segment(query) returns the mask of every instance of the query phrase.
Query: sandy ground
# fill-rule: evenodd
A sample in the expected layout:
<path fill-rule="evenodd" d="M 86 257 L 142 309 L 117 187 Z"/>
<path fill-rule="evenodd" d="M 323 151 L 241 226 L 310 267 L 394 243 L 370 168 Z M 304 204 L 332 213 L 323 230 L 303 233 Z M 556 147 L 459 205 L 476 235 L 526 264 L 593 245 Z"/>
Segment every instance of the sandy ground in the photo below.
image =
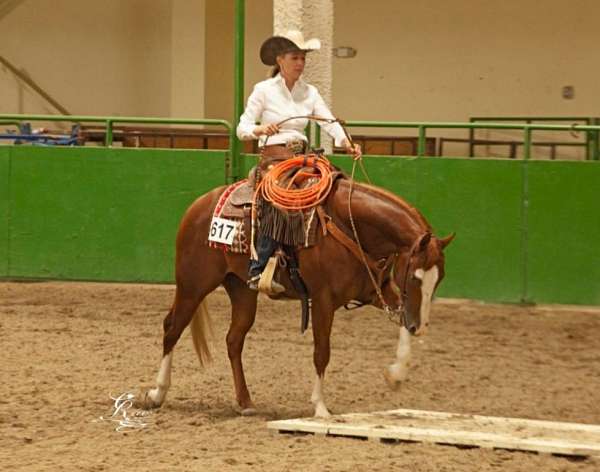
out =
<path fill-rule="evenodd" d="M 155 424 L 144 430 L 118 434 L 111 423 L 94 421 L 111 410 L 109 395 L 153 385 L 161 355 L 162 320 L 171 303 L 174 287 L 166 286 L 66 283 L 0 283 L 0 337 L 2 346 L 0 396 L 0 469 L 14 471 L 188 470 L 335 471 L 383 470 L 438 471 L 600 471 L 600 459 L 570 459 L 550 455 L 410 443 L 390 444 L 341 438 L 276 434 L 266 429 L 267 420 L 312 416 L 310 400 L 313 378 L 311 334 L 300 336 L 298 303 L 261 300 L 257 321 L 246 342 L 245 361 L 247 379 L 260 413 L 255 417 L 238 417 L 233 407 L 233 388 L 224 340 L 229 318 L 229 301 L 222 290 L 208 299 L 216 330 L 215 363 L 207 370 L 201 371 L 187 332 L 176 348 L 172 388 L 164 406 L 153 415 Z M 338 313 L 334 326 L 332 355 L 325 386 L 326 401 L 333 413 L 361 412 L 407 408 L 600 424 L 600 311 L 571 308 L 533 308 L 438 301 L 433 307 L 432 328 L 426 337 L 413 342 L 413 366 L 409 378 L 396 393 L 387 389 L 381 370 L 392 360 L 396 345 L 396 328 L 375 308 Z"/>

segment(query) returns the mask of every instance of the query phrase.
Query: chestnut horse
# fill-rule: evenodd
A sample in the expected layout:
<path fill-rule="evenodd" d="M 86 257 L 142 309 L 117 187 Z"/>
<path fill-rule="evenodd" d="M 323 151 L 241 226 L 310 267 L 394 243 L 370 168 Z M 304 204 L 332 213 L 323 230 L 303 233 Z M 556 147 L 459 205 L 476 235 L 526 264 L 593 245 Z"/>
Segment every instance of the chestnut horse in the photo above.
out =
<path fill-rule="evenodd" d="M 312 324 L 316 378 L 311 399 L 315 407 L 315 416 L 330 416 L 323 395 L 323 380 L 330 356 L 330 335 L 335 311 L 352 300 L 402 313 L 399 343 L 395 362 L 385 370 L 385 376 L 392 387 L 404 378 L 410 353 L 410 334 L 421 335 L 428 327 L 431 302 L 434 291 L 444 277 L 444 249 L 454 236 L 440 239 L 432 235 L 431 228 L 419 211 L 394 194 L 375 186 L 353 183 L 346 179 L 338 179 L 323 206 L 328 221 L 353 241 L 356 233 L 366 256 L 380 269 L 377 277 L 371 277 L 363 260 L 330 231 L 326 233 L 319 228 L 316 245 L 298 250 L 299 267 L 312 300 Z M 145 407 L 157 407 L 162 404 L 170 386 L 173 350 L 183 331 L 190 323 L 195 347 L 202 364 L 210 360 L 207 341 L 211 326 L 203 299 L 222 284 L 230 297 L 232 308 L 231 321 L 226 340 L 234 381 L 236 399 L 242 414 L 254 413 L 254 406 L 246 384 L 242 362 L 242 352 L 246 335 L 254 323 L 257 305 L 257 292 L 247 288 L 248 255 L 230 253 L 209 247 L 207 241 L 213 210 L 225 187 L 220 187 L 198 198 L 185 213 L 178 232 L 176 244 L 176 291 L 173 306 L 164 320 L 163 356 L 158 374 L 156 387 L 145 393 Z M 280 280 L 286 288 L 285 298 L 298 298 L 287 275 L 282 273 Z"/>

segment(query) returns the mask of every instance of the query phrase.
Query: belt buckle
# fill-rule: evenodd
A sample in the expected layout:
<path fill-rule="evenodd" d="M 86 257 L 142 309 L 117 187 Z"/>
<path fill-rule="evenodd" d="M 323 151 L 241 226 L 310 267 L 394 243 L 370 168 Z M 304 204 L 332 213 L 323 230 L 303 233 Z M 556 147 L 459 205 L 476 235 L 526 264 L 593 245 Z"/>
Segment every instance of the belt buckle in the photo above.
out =
<path fill-rule="evenodd" d="M 301 154 L 304 152 L 304 148 L 305 144 L 303 140 L 291 140 L 286 143 L 286 148 L 295 154 Z"/>

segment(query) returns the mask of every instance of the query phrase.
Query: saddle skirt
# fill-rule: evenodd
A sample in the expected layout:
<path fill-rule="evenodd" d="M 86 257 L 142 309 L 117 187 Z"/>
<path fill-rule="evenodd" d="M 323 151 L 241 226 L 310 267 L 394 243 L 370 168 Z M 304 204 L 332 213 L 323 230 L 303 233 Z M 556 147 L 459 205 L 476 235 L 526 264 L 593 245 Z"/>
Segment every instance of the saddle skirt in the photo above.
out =
<path fill-rule="evenodd" d="M 250 254 L 251 230 L 252 226 L 251 218 L 254 193 L 253 184 L 245 179 L 228 186 L 220 197 L 215 207 L 206 244 L 210 247 L 237 254 Z M 316 236 L 319 219 L 315 208 L 303 212 L 305 234 L 304 243 L 297 248 L 313 246 L 316 242 Z M 213 233 L 217 233 L 224 228 L 232 227 L 231 233 L 227 239 L 214 238 Z"/>
<path fill-rule="evenodd" d="M 215 207 L 208 235 L 207 242 L 210 247 L 228 252 L 243 254 L 250 254 L 250 248 L 251 218 L 251 213 L 253 190 L 246 179 L 237 182 L 227 187 L 220 197 Z M 229 237 L 223 239 L 214 237 L 220 224 L 231 225 L 233 229 Z"/>

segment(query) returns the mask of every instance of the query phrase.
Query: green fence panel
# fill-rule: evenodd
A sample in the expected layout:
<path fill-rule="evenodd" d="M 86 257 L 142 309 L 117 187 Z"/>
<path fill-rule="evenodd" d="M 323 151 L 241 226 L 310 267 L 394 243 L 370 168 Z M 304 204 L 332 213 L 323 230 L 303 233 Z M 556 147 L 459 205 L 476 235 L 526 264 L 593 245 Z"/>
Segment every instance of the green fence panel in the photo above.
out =
<path fill-rule="evenodd" d="M 455 231 L 456 237 L 446 251 L 446 278 L 438 291 L 439 296 L 461 297 L 508 302 L 519 302 L 522 298 L 522 263 L 521 238 L 522 216 L 521 208 L 522 196 L 522 163 L 503 160 L 473 160 L 442 158 L 423 158 L 418 160 L 417 185 L 418 193 L 416 205 L 423 213 L 433 227 L 435 234 L 441 237 Z"/>
<path fill-rule="evenodd" d="M 528 295 L 531 300 L 544 303 L 591 304 L 600 305 L 600 211 L 599 207 L 600 167 L 597 162 L 552 162 L 530 161 L 528 165 L 529 208 L 528 225 Z"/>
<path fill-rule="evenodd" d="M 248 174 L 253 167 L 258 163 L 258 155 L 252 154 L 242 154 L 240 157 L 240 167 L 239 165 L 241 176 L 240 174 L 241 179 L 247 178 Z"/>
<path fill-rule="evenodd" d="M 363 163 L 369 179 L 373 185 L 380 186 L 392 191 L 414 205 L 416 198 L 416 158 L 406 158 L 383 156 L 369 156 L 362 159 Z M 354 162 L 350 156 L 344 155 L 331 157 L 331 162 L 351 175 Z M 358 163 L 355 169 L 355 179 L 363 182 L 367 181 Z"/>
<path fill-rule="evenodd" d="M 484 300 L 515 302 L 521 301 L 523 297 L 523 285 L 522 272 L 523 260 L 521 234 L 522 220 L 522 162 L 495 160 L 479 160 L 424 158 L 379 157 L 367 156 L 363 161 L 373 184 L 387 188 L 417 207 L 431 224 L 436 234 L 441 237 L 456 231 L 457 237 L 446 252 L 447 262 L 447 276 L 438 293 L 442 296 L 478 298 Z M 333 163 L 350 172 L 353 162 L 346 156 L 331 157 Z M 356 175 L 362 176 L 357 168 Z"/>
<path fill-rule="evenodd" d="M 9 269 L 8 245 L 9 241 L 9 218 L 10 214 L 9 199 L 10 171 L 10 148 L 6 146 L 0 146 L 0 277 L 8 277 Z"/>
<path fill-rule="evenodd" d="M 175 234 L 184 210 L 196 197 L 224 183 L 225 151 L 83 148 L 8 146 L 0 148 L 0 277 L 50 278 L 113 281 L 168 282 L 173 280 Z M 440 237 L 456 231 L 456 239 L 447 250 L 447 276 L 438 293 L 444 296 L 507 302 L 570 303 L 600 304 L 600 253 L 595 242 L 600 238 L 600 212 L 596 209 L 600 167 L 597 163 L 429 158 L 365 156 L 364 163 L 373 184 L 387 188 L 419 208 Z M 332 156 L 330 161 L 350 173 L 353 161 L 347 156 Z M 241 164 L 245 174 L 254 165 L 257 156 L 243 155 Z M 364 179 L 358 167 L 355 177 Z"/>
<path fill-rule="evenodd" d="M 173 280 L 174 244 L 178 224 L 185 209 L 197 196 L 223 183 L 225 152 L 205 151 L 138 149 L 14 147 L 12 152 L 11 219 L 10 238 L 11 264 L 9 276 L 94 280 L 166 282 Z"/>
<path fill-rule="evenodd" d="M 522 268 L 521 233 L 522 163 L 498 160 L 488 160 L 482 161 L 459 159 L 380 157 L 366 156 L 363 161 L 373 184 L 387 188 L 417 207 L 432 225 L 435 233 L 441 237 L 456 231 L 457 237 L 447 251 L 447 276 L 439 291 L 442 296 L 469 297 L 487 300 L 518 302 L 522 300 Z M 332 162 L 347 171 L 351 172 L 352 162 L 347 156 L 331 157 Z M 357 168 L 356 177 L 363 176 Z"/>

